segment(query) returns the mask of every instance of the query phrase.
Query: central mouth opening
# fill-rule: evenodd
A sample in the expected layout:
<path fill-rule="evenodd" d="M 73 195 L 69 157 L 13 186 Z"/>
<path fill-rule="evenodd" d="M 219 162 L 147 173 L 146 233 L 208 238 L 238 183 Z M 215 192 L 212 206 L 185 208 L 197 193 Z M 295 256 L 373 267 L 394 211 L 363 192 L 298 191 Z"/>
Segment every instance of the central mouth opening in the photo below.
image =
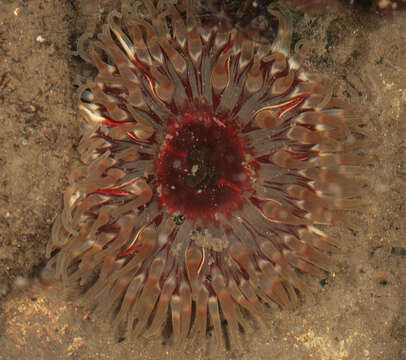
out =
<path fill-rule="evenodd" d="M 214 164 L 215 156 L 212 144 L 206 144 L 191 150 L 186 157 L 186 164 L 185 171 L 186 175 L 185 180 L 185 184 L 199 193 L 214 187 L 221 180 L 221 173 L 219 168 Z"/>
<path fill-rule="evenodd" d="M 230 211 L 240 208 L 243 202 L 243 192 L 249 188 L 249 178 L 245 160 L 247 155 L 242 142 L 233 126 L 218 118 L 214 117 L 207 113 L 188 113 L 179 121 L 169 126 L 165 135 L 166 140 L 162 147 L 158 157 L 156 171 L 161 205 L 167 207 L 171 213 L 177 212 L 190 219 L 214 219 L 216 213 L 220 212 L 227 215 Z"/>

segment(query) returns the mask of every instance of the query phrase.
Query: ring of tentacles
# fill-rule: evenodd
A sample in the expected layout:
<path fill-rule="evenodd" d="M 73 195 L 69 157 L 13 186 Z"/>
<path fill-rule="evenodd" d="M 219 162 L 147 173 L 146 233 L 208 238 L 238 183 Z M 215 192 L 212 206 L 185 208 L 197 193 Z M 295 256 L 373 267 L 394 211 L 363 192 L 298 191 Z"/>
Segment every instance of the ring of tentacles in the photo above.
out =
<path fill-rule="evenodd" d="M 272 43 L 241 33 L 224 19 L 216 23 L 203 22 L 196 2 L 186 1 L 174 5 L 166 1 L 143 0 L 135 5 L 133 13 L 125 18 L 118 12 L 111 12 L 98 39 L 89 41 L 85 34 L 79 43 L 79 54 L 99 70 L 95 79 L 88 82 L 81 95 L 80 110 L 89 122 L 78 148 L 83 164 L 72 172 L 71 183 L 65 194 L 63 213 L 56 219 L 47 251 L 52 256 L 49 266 L 68 289 L 73 289 L 98 312 L 112 315 L 114 326 L 126 336 L 158 336 L 166 331 L 177 344 L 188 338 L 205 338 L 210 330 L 218 343 L 224 342 L 224 333 L 231 342 L 238 341 L 239 334 L 253 324 L 265 322 L 271 305 L 291 309 L 297 305 L 299 293 L 309 293 L 301 273 L 323 276 L 331 263 L 329 254 L 337 251 L 338 243 L 322 229 L 340 220 L 340 213 L 357 205 L 356 190 L 348 169 L 361 164 L 361 158 L 352 150 L 356 141 L 350 129 L 354 119 L 344 103 L 331 95 L 323 77 L 305 73 L 289 54 L 292 30 L 288 13 L 271 5 L 267 12 L 278 20 L 278 31 Z"/>

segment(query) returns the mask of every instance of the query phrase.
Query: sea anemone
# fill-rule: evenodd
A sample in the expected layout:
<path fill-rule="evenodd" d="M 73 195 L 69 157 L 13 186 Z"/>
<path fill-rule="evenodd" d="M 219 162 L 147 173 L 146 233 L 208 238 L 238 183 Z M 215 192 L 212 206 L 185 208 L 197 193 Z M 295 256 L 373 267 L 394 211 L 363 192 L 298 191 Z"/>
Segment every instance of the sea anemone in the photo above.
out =
<path fill-rule="evenodd" d="M 298 293 L 310 293 L 301 273 L 323 277 L 332 264 L 329 254 L 338 251 L 337 241 L 329 237 L 324 228 L 343 220 L 343 211 L 359 206 L 358 189 L 351 177 L 351 168 L 362 165 L 362 156 L 354 152 L 357 142 L 350 128 L 356 120 L 343 101 L 336 99 L 323 77 L 305 73 L 289 54 L 292 30 L 288 13 L 273 4 L 266 9 L 278 22 L 278 31 L 272 42 L 251 33 L 236 30 L 225 17 L 218 16 L 215 21 L 199 16 L 199 8 L 194 1 L 177 2 L 142 0 L 124 15 L 116 11 L 110 13 L 98 40 L 90 40 L 87 34 L 79 40 L 78 53 L 97 68 L 98 74 L 81 92 L 79 108 L 89 123 L 78 147 L 83 165 L 74 170 L 64 197 L 64 210 L 56 219 L 47 251 L 51 258 L 49 267 L 68 289 L 73 289 L 97 311 L 112 315 L 118 332 L 128 335 L 148 337 L 164 334 L 179 345 L 187 338 L 205 338 L 210 331 L 218 343 L 239 341 L 240 333 L 250 326 L 264 322 L 271 306 L 294 309 L 298 301 Z"/>

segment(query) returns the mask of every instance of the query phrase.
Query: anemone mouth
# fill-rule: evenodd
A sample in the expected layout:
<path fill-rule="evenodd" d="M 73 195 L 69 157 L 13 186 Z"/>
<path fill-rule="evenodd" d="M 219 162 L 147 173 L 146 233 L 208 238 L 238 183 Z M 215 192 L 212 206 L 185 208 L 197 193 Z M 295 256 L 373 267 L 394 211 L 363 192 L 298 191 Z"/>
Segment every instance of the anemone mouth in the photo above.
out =
<path fill-rule="evenodd" d="M 353 169 L 363 165 L 368 160 L 354 152 L 360 145 L 350 129 L 358 122 L 344 103 L 332 96 L 322 77 L 304 73 L 296 61 L 287 56 L 290 47 L 291 27 L 288 14 L 274 6 L 268 6 L 268 13 L 279 20 L 279 30 L 272 44 L 248 38 L 225 22 L 214 26 L 201 24 L 198 9 L 191 1 L 179 2 L 177 7 L 164 1 L 145 0 L 137 3 L 135 13 L 124 22 L 118 12 L 111 13 L 98 41 L 92 41 L 87 54 L 84 50 L 85 34 L 79 43 L 79 54 L 98 68 L 98 76 L 83 89 L 79 108 L 90 124 L 78 147 L 83 165 L 72 173 L 70 186 L 65 193 L 63 213 L 56 219 L 46 253 L 61 249 L 48 263 L 67 287 L 76 289 L 100 313 L 111 314 L 115 328 L 127 336 L 155 336 L 170 328 L 175 343 L 182 344 L 189 338 L 205 338 L 209 328 L 213 329 L 217 344 L 223 342 L 223 320 L 227 323 L 225 340 L 237 345 L 242 330 L 250 327 L 247 317 L 262 325 L 272 303 L 292 310 L 298 303 L 298 292 L 309 294 L 308 288 L 299 275 L 302 271 L 319 277 L 331 268 L 332 261 L 328 255 L 337 251 L 339 244 L 321 229 L 342 220 L 342 210 L 357 209 L 359 188 L 351 178 Z"/>
<path fill-rule="evenodd" d="M 233 126 L 225 121 L 209 113 L 197 111 L 193 113 L 187 113 L 179 121 L 169 126 L 165 136 L 165 141 L 159 153 L 156 167 L 157 181 L 160 195 L 159 199 L 162 207 L 173 213 L 181 213 L 185 218 L 194 220 L 198 219 L 216 221 L 219 213 L 228 214 L 232 211 L 241 208 L 243 201 L 242 193 L 249 191 L 249 166 L 244 166 L 247 162 L 248 153 Z"/>

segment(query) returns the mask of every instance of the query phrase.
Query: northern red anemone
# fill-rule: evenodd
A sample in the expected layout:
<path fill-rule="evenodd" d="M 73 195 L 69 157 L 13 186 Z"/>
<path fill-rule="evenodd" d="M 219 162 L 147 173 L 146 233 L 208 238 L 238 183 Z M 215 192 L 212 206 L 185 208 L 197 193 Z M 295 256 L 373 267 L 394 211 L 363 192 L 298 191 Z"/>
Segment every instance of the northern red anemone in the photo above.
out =
<path fill-rule="evenodd" d="M 81 95 L 80 110 L 89 123 L 78 148 L 83 164 L 73 172 L 64 200 L 64 209 L 54 225 L 47 255 L 53 254 L 49 265 L 67 288 L 76 290 L 98 311 L 113 315 L 114 326 L 126 335 L 150 337 L 166 332 L 179 344 L 189 337 L 205 337 L 210 329 L 219 344 L 224 340 L 223 332 L 232 344 L 252 322 L 262 323 L 272 302 L 292 310 L 298 303 L 298 292 L 309 292 L 300 273 L 322 276 L 331 263 L 329 254 L 337 251 L 337 242 L 322 229 L 341 220 L 342 211 L 359 206 L 358 189 L 351 177 L 351 169 L 362 164 L 363 158 L 354 151 L 357 141 L 350 129 L 358 123 L 343 101 L 333 97 L 323 77 L 306 73 L 289 54 L 292 30 L 289 14 L 272 4 L 267 10 L 278 22 L 278 30 L 272 43 L 255 35 L 241 32 L 224 19 L 214 23 L 199 16 L 199 7 L 195 1 L 179 2 L 144 0 L 135 4 L 132 14 L 125 16 L 115 11 L 109 15 L 98 40 L 90 40 L 88 51 L 84 50 L 88 37 L 82 36 L 78 52 L 99 71 L 95 79 L 88 82 Z"/>

